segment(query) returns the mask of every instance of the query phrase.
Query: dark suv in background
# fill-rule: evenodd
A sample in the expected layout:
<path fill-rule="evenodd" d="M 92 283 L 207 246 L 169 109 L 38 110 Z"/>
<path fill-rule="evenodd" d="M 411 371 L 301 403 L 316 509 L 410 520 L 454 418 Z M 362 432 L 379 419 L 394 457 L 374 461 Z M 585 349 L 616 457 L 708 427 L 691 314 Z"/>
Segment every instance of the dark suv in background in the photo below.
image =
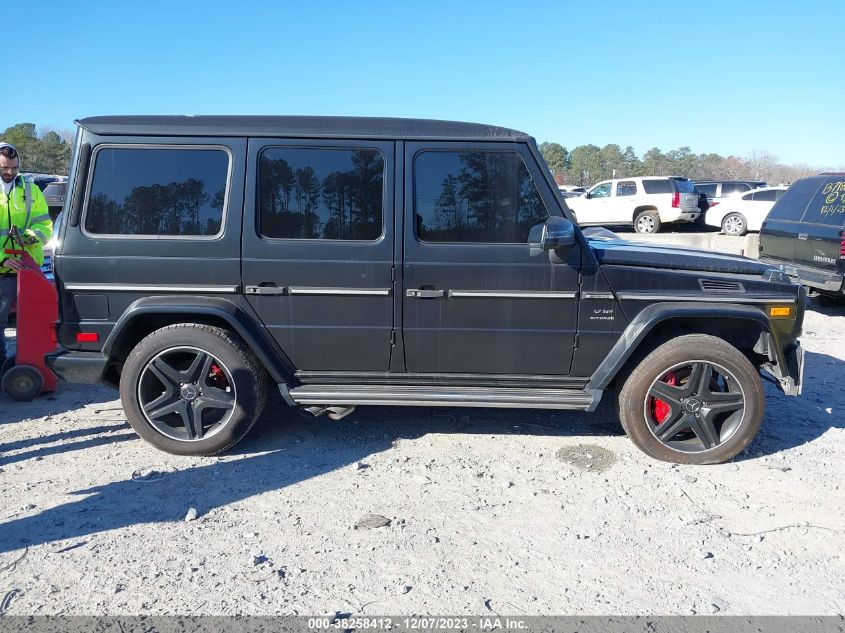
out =
<path fill-rule="evenodd" d="M 760 260 L 781 265 L 790 276 L 816 293 L 833 298 L 841 299 L 845 298 L 843 283 L 845 276 L 845 173 L 827 173 L 797 180 L 773 206 L 760 230 Z"/>
<path fill-rule="evenodd" d="M 34 183 L 42 192 L 47 202 L 49 213 L 54 222 L 58 216 L 62 208 L 67 185 L 67 176 L 33 173 L 28 173 L 23 175 Z"/>
<path fill-rule="evenodd" d="M 605 393 L 615 395 L 622 424 L 634 443 L 654 458 L 698 464 L 726 461 L 750 444 L 763 419 L 764 397 L 759 370 L 790 395 L 800 394 L 803 353 L 798 340 L 803 318 L 804 291 L 781 272 L 747 258 L 585 236 L 566 207 L 532 137 L 515 130 L 480 124 L 422 120 L 325 117 L 145 117 L 92 117 L 79 122 L 67 204 L 59 222 L 55 269 L 61 305 L 57 336 L 64 349 L 49 358 L 55 372 L 73 382 L 104 382 L 119 387 L 127 418 L 137 433 L 166 452 L 213 455 L 243 438 L 264 408 L 270 386 L 291 406 L 340 419 L 358 405 L 448 406 L 594 410 Z"/>

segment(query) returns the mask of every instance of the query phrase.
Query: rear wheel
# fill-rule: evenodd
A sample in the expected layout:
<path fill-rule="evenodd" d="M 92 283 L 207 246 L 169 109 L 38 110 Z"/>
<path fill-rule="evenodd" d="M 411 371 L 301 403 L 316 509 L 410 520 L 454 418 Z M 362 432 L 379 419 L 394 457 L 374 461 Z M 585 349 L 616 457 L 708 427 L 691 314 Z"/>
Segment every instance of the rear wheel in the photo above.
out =
<path fill-rule="evenodd" d="M 646 234 L 656 233 L 659 232 L 661 224 L 659 216 L 655 210 L 646 210 L 638 213 L 634 220 L 634 228 L 637 233 Z"/>
<path fill-rule="evenodd" d="M 747 220 L 742 214 L 736 213 L 729 213 L 722 221 L 722 230 L 726 235 L 739 236 L 744 236 L 747 232 Z"/>
<path fill-rule="evenodd" d="M 237 336 L 222 328 L 198 324 L 182 323 L 160 329 L 147 336 L 132 350 L 122 370 L 120 382 L 121 399 L 129 422 L 140 436 L 166 452 L 183 455 L 209 455 L 223 451 L 239 441 L 249 430 L 261 414 L 267 395 L 267 383 L 265 373 L 253 354 Z"/>
<path fill-rule="evenodd" d="M 637 366 L 625 382 L 619 397 L 619 416 L 625 430 L 633 442 L 648 455 L 661 460 L 687 464 L 710 464 L 723 462 L 735 456 L 753 440 L 761 424 L 764 408 L 764 394 L 759 376 L 753 366 L 740 351 L 721 339 L 706 335 L 687 335 L 672 340 L 658 347 Z"/>

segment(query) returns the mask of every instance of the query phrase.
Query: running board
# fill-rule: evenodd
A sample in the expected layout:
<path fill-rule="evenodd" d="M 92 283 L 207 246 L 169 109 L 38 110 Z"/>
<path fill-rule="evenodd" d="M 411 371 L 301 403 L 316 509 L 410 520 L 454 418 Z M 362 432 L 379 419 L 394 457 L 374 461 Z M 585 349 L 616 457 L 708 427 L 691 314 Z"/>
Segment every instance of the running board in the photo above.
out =
<path fill-rule="evenodd" d="M 375 405 L 524 408 L 578 410 L 592 411 L 597 406 L 602 394 L 601 390 L 567 389 L 543 389 L 476 387 L 451 387 L 376 385 L 305 385 L 290 390 L 289 395 L 298 405 Z"/>

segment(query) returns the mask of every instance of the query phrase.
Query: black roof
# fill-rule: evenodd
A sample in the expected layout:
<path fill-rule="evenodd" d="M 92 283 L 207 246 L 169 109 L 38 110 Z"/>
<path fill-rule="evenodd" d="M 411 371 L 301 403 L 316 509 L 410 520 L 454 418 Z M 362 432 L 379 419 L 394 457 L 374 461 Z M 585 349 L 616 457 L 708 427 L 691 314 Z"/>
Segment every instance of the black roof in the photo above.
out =
<path fill-rule="evenodd" d="M 531 136 L 519 131 L 496 126 L 474 123 L 418 119 L 318 116 L 214 116 L 129 115 L 91 117 L 75 121 L 78 125 L 98 135 L 213 136 L 274 136 L 297 137 L 431 139 L 460 139 L 504 141 L 531 140 Z"/>

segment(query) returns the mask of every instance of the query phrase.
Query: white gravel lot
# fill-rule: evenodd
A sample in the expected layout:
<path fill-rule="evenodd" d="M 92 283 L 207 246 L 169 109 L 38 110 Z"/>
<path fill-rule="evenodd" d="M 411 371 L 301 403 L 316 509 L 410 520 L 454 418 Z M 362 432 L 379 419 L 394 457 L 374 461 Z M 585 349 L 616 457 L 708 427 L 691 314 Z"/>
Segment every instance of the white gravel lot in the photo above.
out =
<path fill-rule="evenodd" d="M 721 466 L 681 467 L 657 462 L 640 453 L 622 433 L 608 397 L 597 413 L 462 409 L 360 408 L 343 421 L 307 420 L 287 410 L 268 411 L 247 439 L 226 455 L 213 458 L 182 458 L 164 454 L 138 439 L 127 425 L 113 389 L 61 385 L 56 393 L 21 405 L 0 394 L 0 610 L 10 614 L 394 614 L 845 614 L 845 423 L 845 310 L 808 307 L 803 343 L 808 353 L 804 396 L 789 399 L 770 386 L 762 434 L 739 459 Z M 387 518 L 390 525 L 369 529 L 355 524 L 369 513 Z M 191 507 L 198 518 L 184 521 Z"/>

